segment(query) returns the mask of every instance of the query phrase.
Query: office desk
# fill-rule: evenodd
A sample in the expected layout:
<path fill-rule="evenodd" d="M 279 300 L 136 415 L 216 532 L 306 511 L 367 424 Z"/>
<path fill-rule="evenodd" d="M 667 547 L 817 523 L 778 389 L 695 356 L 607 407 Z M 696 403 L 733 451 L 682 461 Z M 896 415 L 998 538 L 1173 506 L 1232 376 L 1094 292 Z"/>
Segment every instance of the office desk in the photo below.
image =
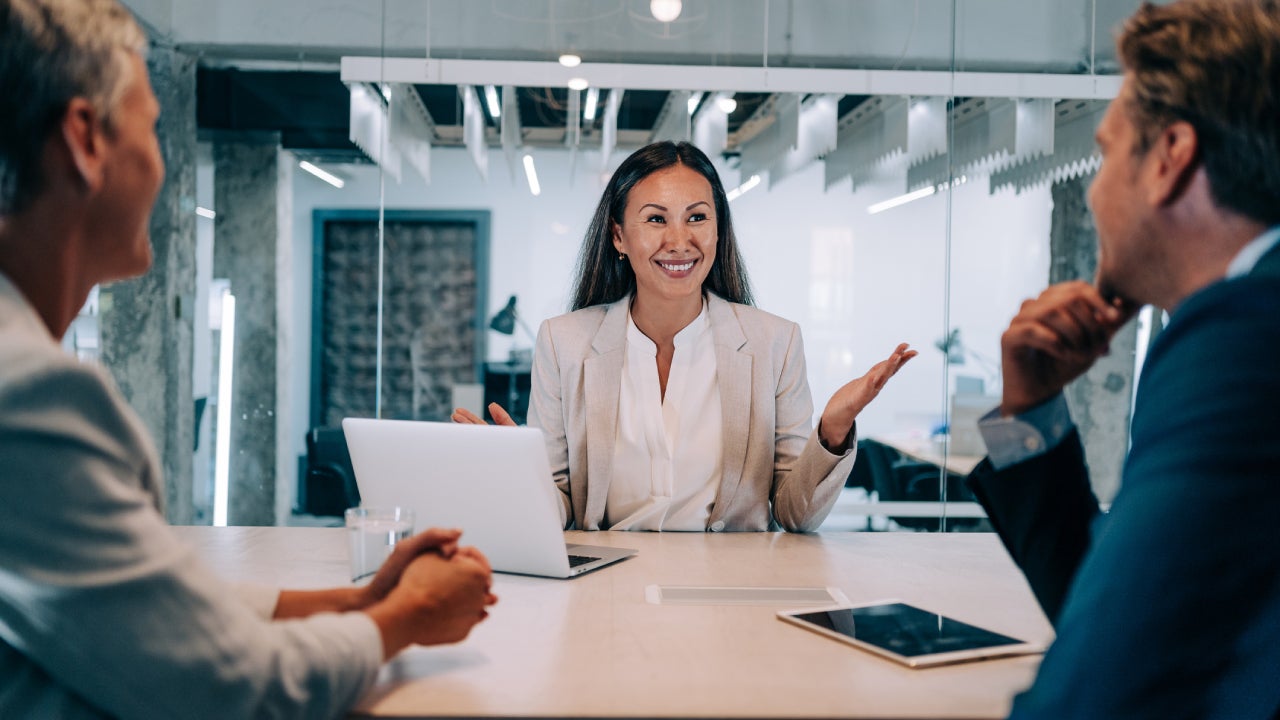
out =
<path fill-rule="evenodd" d="M 931 438 L 900 435 L 889 435 L 887 436 L 875 436 L 871 438 L 889 446 L 906 456 L 924 462 L 946 468 L 950 472 L 967 476 L 982 459 L 982 455 L 959 454 L 952 451 L 944 455 L 941 443 Z"/>
<path fill-rule="evenodd" d="M 667 717 L 806 718 L 1003 717 L 1013 694 L 1031 682 L 1039 660 L 1036 655 L 914 671 L 776 620 L 774 606 L 654 605 L 645 600 L 646 585 L 838 587 L 853 603 L 894 597 L 1032 641 L 1047 642 L 1052 633 L 1021 577 L 994 536 L 983 534 L 705 534 L 567 533 L 571 541 L 639 548 L 639 556 L 570 581 L 495 575 L 499 604 L 465 642 L 454 646 L 410 649 L 384 668 L 377 686 L 360 704 L 357 713 L 380 716 Z M 177 528 L 225 578 L 298 587 L 341 585 L 347 578 L 344 530 L 329 528 L 183 528 Z"/>

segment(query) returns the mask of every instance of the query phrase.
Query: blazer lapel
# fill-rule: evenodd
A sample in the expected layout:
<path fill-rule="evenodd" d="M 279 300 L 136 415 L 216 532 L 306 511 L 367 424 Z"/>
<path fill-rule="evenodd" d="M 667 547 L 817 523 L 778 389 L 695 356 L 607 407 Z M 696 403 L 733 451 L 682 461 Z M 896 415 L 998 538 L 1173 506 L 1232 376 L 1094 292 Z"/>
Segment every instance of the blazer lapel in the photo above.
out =
<path fill-rule="evenodd" d="M 732 499 L 740 484 L 746 460 L 751 417 L 752 381 L 752 356 L 743 350 L 747 339 L 731 304 L 712 293 L 708 293 L 708 312 L 714 339 L 717 364 L 717 382 L 720 392 L 722 411 L 722 452 L 723 471 L 715 508 L 712 514 L 713 521 L 732 505 Z"/>
<path fill-rule="evenodd" d="M 1280 242 L 1270 248 L 1258 261 L 1249 275 L 1258 276 L 1280 276 Z"/>
<path fill-rule="evenodd" d="M 587 473 L 589 486 L 582 520 L 587 530 L 598 529 L 603 518 L 611 477 L 612 460 L 616 438 L 618 403 L 630 296 L 611 304 L 592 342 L 593 355 L 584 362 L 584 394 L 587 399 Z"/>

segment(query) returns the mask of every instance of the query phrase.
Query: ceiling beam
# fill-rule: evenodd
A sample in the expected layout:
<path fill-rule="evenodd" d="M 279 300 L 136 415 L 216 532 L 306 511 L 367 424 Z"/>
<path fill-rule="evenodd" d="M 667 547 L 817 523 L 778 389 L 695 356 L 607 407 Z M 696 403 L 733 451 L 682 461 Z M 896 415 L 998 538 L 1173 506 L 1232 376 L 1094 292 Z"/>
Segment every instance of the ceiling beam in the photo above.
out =
<path fill-rule="evenodd" d="M 663 90 L 929 96 L 974 97 L 1111 99 L 1117 94 L 1123 77 L 1113 75 L 867 70 L 585 63 L 568 69 L 555 62 L 389 58 L 370 56 L 346 56 L 341 60 L 341 77 L 344 82 L 397 82 L 423 84 L 472 85 L 496 84 L 529 87 L 565 86 L 571 78 L 584 78 L 594 87 L 634 90 Z"/>

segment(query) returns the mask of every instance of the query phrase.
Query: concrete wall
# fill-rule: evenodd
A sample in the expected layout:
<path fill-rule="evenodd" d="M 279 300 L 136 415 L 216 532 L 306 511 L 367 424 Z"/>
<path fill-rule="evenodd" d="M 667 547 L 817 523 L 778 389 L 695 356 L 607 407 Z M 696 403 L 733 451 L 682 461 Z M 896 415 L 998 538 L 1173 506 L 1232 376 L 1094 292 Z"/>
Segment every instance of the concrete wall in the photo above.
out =
<path fill-rule="evenodd" d="M 214 144 L 216 217 L 213 259 L 213 277 L 230 279 L 230 292 L 236 297 L 234 358 L 228 520 L 229 525 L 271 525 L 276 523 L 277 351 L 278 334 L 277 277 L 278 201 L 277 142 L 233 142 Z"/>
<path fill-rule="evenodd" d="M 1068 386 L 1065 393 L 1084 445 L 1094 491 L 1102 502 L 1109 503 L 1119 488 L 1124 459 L 1128 448 L 1138 326 L 1136 318 L 1119 331 L 1110 344 L 1110 354 L 1102 358 L 1086 373 Z M 1052 189 L 1054 204 L 1052 235 L 1053 262 L 1050 281 L 1057 282 L 1073 279 L 1093 279 L 1097 265 L 1097 242 L 1096 229 L 1084 199 L 1091 176 L 1055 184 Z"/>
<path fill-rule="evenodd" d="M 150 230 L 154 259 L 152 270 L 141 278 L 104 287 L 99 294 L 101 346 L 101 361 L 108 368 L 133 408 L 139 413 L 158 447 L 165 477 L 165 500 L 169 521 L 180 524 L 190 522 L 192 515 L 192 450 L 194 442 L 194 406 L 192 388 L 192 340 L 195 282 L 195 59 L 190 55 L 163 47 L 152 48 L 147 63 L 152 85 L 163 109 L 156 131 L 167 166 L 165 181 L 151 216 Z"/>

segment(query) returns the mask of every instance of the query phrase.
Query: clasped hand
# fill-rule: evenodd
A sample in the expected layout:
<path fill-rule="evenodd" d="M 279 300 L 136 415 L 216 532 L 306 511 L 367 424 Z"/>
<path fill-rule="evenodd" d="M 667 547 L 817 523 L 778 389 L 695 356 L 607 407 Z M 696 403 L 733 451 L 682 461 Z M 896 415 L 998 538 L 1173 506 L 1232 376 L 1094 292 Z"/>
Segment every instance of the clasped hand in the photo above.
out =
<path fill-rule="evenodd" d="M 431 554 L 446 560 L 452 560 L 455 556 L 477 563 L 486 573 L 491 574 L 487 558 L 474 547 L 459 547 L 458 542 L 462 530 L 452 529 L 430 528 L 398 543 L 369 584 L 362 588 L 362 606 L 366 607 L 385 599 L 400 582 L 404 572 L 420 555 Z"/>
<path fill-rule="evenodd" d="M 401 608 L 399 618 L 412 621 L 397 623 L 404 632 L 384 634 L 385 649 L 391 656 L 393 648 L 410 643 L 427 644 L 456 642 L 466 637 L 472 627 L 487 617 L 487 608 L 498 601 L 492 590 L 492 570 L 486 557 L 477 548 L 458 545 L 460 530 L 432 528 L 398 543 L 372 580 L 361 592 L 360 603 L 365 608 L 374 608 L 380 605 L 393 605 Z"/>
<path fill-rule="evenodd" d="M 1065 385 L 1086 371 L 1100 357 L 1108 353 L 1111 337 L 1138 311 L 1138 306 L 1119 299 L 1107 301 L 1094 286 L 1082 281 L 1071 281 L 1050 286 L 1035 299 L 1025 301 L 1001 338 L 1003 387 L 1001 415 L 1010 416 L 1026 412 L 1061 392 Z"/>

